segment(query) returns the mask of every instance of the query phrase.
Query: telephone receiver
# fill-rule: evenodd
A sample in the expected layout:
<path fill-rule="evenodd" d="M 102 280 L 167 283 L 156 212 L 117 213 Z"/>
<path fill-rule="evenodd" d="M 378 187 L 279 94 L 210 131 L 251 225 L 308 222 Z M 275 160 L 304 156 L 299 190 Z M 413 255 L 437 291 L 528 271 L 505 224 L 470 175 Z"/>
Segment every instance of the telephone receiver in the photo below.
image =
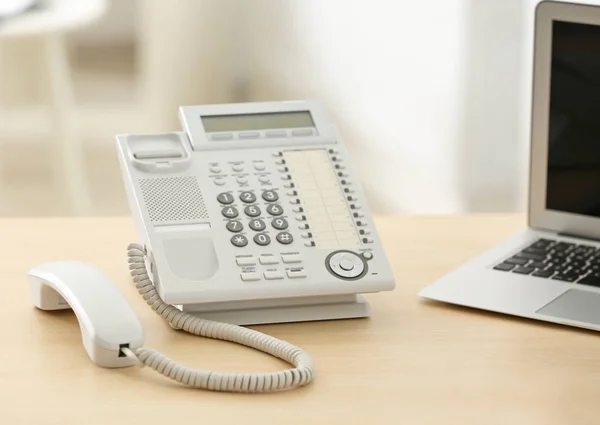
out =
<path fill-rule="evenodd" d="M 314 365 L 310 356 L 298 347 L 257 331 L 230 324 L 216 322 L 193 316 L 163 302 L 160 298 L 146 270 L 144 247 L 132 243 L 128 251 L 130 271 L 136 287 L 148 305 L 173 327 L 196 335 L 233 342 L 253 348 L 279 358 L 296 367 L 272 373 L 252 374 L 222 373 L 188 368 L 172 360 L 158 351 L 143 346 L 145 340 L 143 327 L 123 296 L 101 271 L 86 263 L 65 261 L 43 263 L 28 271 L 29 284 L 34 305 L 41 310 L 62 310 L 71 308 L 76 314 L 81 330 L 83 344 L 91 360 L 100 367 L 118 368 L 136 365 L 147 366 L 175 381 L 194 388 L 228 392 L 271 392 L 291 389 L 306 385 L 313 380 Z"/>
<path fill-rule="evenodd" d="M 137 317 L 120 292 L 115 288 L 107 277 L 97 269 L 87 264 L 78 262 L 53 262 L 41 264 L 29 271 L 29 283 L 34 305 L 41 310 L 57 310 L 72 309 L 76 314 L 81 330 L 83 344 L 91 360 L 99 366 L 110 368 L 129 367 L 137 362 L 123 353 L 122 348 L 135 349 L 141 347 L 145 340 L 143 328 Z"/>

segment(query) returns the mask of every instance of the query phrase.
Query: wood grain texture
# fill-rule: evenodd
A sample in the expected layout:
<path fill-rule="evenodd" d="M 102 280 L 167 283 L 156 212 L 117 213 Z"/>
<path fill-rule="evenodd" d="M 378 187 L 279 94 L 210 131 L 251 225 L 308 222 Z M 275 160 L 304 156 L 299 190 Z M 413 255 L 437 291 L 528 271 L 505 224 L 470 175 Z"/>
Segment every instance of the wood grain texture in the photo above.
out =
<path fill-rule="evenodd" d="M 286 366 L 281 362 L 246 348 L 196 337 L 172 330 L 144 304 L 130 284 L 125 255 L 126 244 L 136 238 L 129 218 L 37 219 L 0 219 L 1 248 L 0 281 L 4 301 L 0 313 L 0 416 L 6 424 L 116 424 L 125 423 L 164 424 L 176 422 L 218 424 L 499 424 L 596 424 L 600 417 L 600 337 L 591 332 L 423 301 L 416 296 L 420 289 L 496 242 L 525 227 L 523 215 L 475 215 L 451 217 L 378 217 L 377 221 L 399 286 L 394 292 L 367 295 L 372 307 L 371 319 L 313 323 L 257 326 L 261 330 L 307 349 L 316 362 L 317 378 L 310 386 L 291 392 L 260 395 L 232 395 L 193 390 L 177 385 L 148 369 L 103 369 L 92 365 L 83 348 L 77 322 L 72 312 L 46 313 L 33 308 L 26 279 L 26 270 L 40 262 L 70 259 L 93 263 L 107 274 L 121 290 L 139 316 L 147 335 L 147 344 L 190 366 L 228 371 L 272 371 Z"/>

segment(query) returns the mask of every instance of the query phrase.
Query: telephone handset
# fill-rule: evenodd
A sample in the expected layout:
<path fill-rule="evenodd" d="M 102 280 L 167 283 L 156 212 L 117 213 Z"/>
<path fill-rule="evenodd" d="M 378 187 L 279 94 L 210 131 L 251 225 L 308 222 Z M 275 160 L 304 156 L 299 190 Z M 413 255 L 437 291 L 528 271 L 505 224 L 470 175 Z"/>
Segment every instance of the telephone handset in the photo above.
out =
<path fill-rule="evenodd" d="M 121 135 L 117 137 L 118 154 L 127 194 L 140 242 L 148 252 L 148 263 L 156 290 L 163 301 L 195 316 L 242 325 L 365 317 L 369 316 L 369 306 L 361 294 L 395 289 L 394 279 L 357 177 L 352 170 L 348 154 L 319 103 L 304 101 L 291 101 L 191 106 L 180 107 L 179 113 L 183 132 L 149 135 Z"/>
<path fill-rule="evenodd" d="M 54 262 L 42 264 L 29 271 L 29 282 L 34 305 L 43 310 L 74 309 L 80 325 L 84 347 L 93 362 L 101 367 L 116 368 L 131 366 L 136 364 L 148 366 L 167 377 L 188 386 L 216 391 L 239 392 L 271 392 L 291 389 L 308 384 L 313 378 L 314 368 L 312 360 L 303 350 L 288 343 L 256 331 L 234 325 L 215 322 L 191 316 L 160 300 L 147 274 L 143 247 L 131 244 L 128 251 L 130 270 L 137 289 L 149 306 L 174 327 L 199 336 L 229 341 L 248 346 L 277 357 L 292 364 L 295 368 L 273 373 L 253 374 L 222 373 L 188 368 L 152 349 L 143 347 L 144 333 L 141 325 L 124 298 L 105 275 L 90 265 L 77 262 Z"/>

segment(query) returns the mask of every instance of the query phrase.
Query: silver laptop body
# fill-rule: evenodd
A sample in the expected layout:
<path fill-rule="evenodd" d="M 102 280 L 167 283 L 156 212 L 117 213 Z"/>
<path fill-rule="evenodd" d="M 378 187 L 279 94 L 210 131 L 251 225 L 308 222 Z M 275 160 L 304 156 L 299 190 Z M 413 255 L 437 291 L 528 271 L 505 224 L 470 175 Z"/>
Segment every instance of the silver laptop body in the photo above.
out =
<path fill-rule="evenodd" d="M 538 4 L 535 15 L 535 29 L 531 137 L 531 151 L 528 229 L 492 248 L 422 290 L 419 295 L 425 298 L 469 307 L 596 330 L 600 330 L 600 6 L 546 1 Z"/>

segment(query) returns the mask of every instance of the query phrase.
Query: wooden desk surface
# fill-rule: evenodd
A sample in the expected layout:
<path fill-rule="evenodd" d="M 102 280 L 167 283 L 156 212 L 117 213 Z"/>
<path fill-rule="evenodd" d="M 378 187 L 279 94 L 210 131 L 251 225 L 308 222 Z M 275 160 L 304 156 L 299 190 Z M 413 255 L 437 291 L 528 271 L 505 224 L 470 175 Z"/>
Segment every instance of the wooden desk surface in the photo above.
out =
<path fill-rule="evenodd" d="M 83 219 L 0 219 L 0 280 L 3 302 L 0 311 L 0 422 L 8 424 L 118 424 L 122 423 L 277 424 L 539 424 L 598 423 L 600 416 L 600 337 L 595 333 L 423 301 L 416 296 L 418 290 L 483 250 L 525 226 L 524 217 L 510 214 L 450 217 L 380 217 L 377 222 L 394 269 L 398 287 L 395 292 L 367 295 L 372 307 L 371 319 L 313 323 L 260 326 L 256 328 L 300 346 L 312 355 L 316 363 L 316 380 L 308 387 L 285 393 L 253 395 L 222 394 L 189 389 L 167 380 L 151 370 L 134 368 L 111 370 L 93 366 L 82 346 L 77 322 L 72 312 L 41 313 L 32 306 L 26 279 L 26 270 L 40 262 L 63 259 L 86 261 L 96 265 L 112 278 L 139 316 L 147 335 L 147 344 L 190 366 L 231 371 L 272 371 L 286 366 L 281 362 L 244 347 L 196 337 L 172 330 L 144 304 L 130 284 L 125 257 L 125 245 L 136 238 L 129 218 Z"/>

